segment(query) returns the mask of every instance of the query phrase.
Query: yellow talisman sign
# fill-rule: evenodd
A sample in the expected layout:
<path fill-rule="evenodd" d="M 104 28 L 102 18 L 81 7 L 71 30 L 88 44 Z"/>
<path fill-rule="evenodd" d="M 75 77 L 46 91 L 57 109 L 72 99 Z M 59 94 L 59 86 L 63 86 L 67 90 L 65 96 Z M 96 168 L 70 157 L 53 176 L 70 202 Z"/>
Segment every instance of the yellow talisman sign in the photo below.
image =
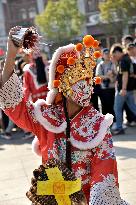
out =
<path fill-rule="evenodd" d="M 46 170 L 47 175 L 49 180 L 45 181 L 38 181 L 37 184 L 37 195 L 54 195 L 56 200 L 58 204 L 59 205 L 71 205 L 71 201 L 69 196 L 72 194 L 81 190 L 81 181 L 82 180 L 78 179 L 74 181 L 65 181 L 63 177 L 61 172 L 58 167 L 54 167 L 56 168 L 51 168 Z"/>

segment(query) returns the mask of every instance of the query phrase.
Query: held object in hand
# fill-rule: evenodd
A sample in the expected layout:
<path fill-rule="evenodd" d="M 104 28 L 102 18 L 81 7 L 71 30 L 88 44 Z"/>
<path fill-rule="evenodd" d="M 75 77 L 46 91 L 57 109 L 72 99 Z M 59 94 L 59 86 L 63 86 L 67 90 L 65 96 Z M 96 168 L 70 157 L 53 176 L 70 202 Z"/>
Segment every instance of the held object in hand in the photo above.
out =
<path fill-rule="evenodd" d="M 15 46 L 22 48 L 21 47 L 25 50 L 24 51 L 28 52 L 32 50 L 35 50 L 36 48 L 36 46 L 39 40 L 39 34 L 37 32 L 36 28 L 32 27 L 28 28 L 21 28 L 17 33 L 12 35 L 11 38 Z"/>
<path fill-rule="evenodd" d="M 31 181 L 31 186 L 29 190 L 26 194 L 26 195 L 33 204 L 34 205 L 70 205 L 81 204 L 81 202 L 86 202 L 86 199 L 84 194 L 82 190 L 81 189 L 81 180 L 76 178 L 74 172 L 70 171 L 63 162 L 60 161 L 55 159 L 50 159 L 45 163 L 47 164 L 42 165 L 37 169 L 35 169 L 33 173 L 33 177 Z"/>

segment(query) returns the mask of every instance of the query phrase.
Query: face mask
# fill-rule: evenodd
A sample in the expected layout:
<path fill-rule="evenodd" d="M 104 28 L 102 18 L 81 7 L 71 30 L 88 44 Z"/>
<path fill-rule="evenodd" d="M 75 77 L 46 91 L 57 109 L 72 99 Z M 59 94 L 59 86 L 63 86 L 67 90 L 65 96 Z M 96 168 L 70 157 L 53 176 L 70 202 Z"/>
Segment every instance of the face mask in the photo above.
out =
<path fill-rule="evenodd" d="M 89 81 L 90 80 L 81 80 L 79 81 L 72 86 L 72 90 L 73 92 L 71 98 L 75 103 L 81 105 L 79 106 L 85 107 L 89 106 L 91 97 L 92 92 L 93 94 L 93 89 Z"/>

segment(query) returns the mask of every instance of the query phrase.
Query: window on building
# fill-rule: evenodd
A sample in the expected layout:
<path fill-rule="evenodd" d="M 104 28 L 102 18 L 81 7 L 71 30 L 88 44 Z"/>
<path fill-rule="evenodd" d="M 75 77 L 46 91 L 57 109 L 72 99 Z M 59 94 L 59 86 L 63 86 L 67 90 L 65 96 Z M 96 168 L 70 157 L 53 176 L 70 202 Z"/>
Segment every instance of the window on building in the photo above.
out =
<path fill-rule="evenodd" d="M 36 16 L 37 12 L 36 13 L 36 8 L 33 7 L 29 8 L 29 12 L 28 10 L 29 14 L 29 18 L 34 18 Z"/>
<path fill-rule="evenodd" d="M 21 20 L 22 19 L 27 19 L 27 13 L 26 9 L 22 8 L 20 11 Z"/>
<path fill-rule="evenodd" d="M 86 11 L 89 12 L 95 11 L 99 9 L 98 8 L 99 0 L 87 0 L 86 3 Z"/>

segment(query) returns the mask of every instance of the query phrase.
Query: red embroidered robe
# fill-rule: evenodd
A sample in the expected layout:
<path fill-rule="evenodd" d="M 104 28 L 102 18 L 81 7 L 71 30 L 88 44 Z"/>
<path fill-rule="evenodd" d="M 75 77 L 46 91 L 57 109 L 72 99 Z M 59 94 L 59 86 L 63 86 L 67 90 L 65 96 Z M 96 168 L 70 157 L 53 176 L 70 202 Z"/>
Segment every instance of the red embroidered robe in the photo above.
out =
<path fill-rule="evenodd" d="M 109 127 L 112 123 L 112 115 L 108 114 L 104 116 L 97 111 L 91 106 L 83 108 L 80 113 L 71 120 L 71 136 L 70 140 L 72 145 L 72 151 L 71 155 L 72 159 L 72 168 L 76 176 L 82 178 L 82 187 L 88 201 L 88 205 L 128 205 L 128 203 L 121 199 L 119 192 L 118 185 L 117 167 L 114 148 L 113 147 L 112 138 Z M 23 96 L 22 87 L 16 74 L 13 74 L 0 91 L 0 104 L 2 109 L 4 109 L 6 114 L 19 126 L 32 132 L 38 137 L 40 144 L 43 162 L 50 158 L 56 158 L 65 162 L 66 141 L 65 130 L 67 125 L 65 119 L 63 109 L 61 105 L 47 107 L 44 100 L 39 100 L 35 103 L 32 104 L 26 101 Z"/>
<path fill-rule="evenodd" d="M 37 81 L 37 77 L 35 73 L 34 74 L 34 69 L 33 67 L 32 69 L 30 64 L 28 64 L 24 67 L 23 84 L 24 95 L 26 99 L 26 101 L 29 100 L 33 100 L 31 101 L 35 102 L 39 99 L 46 99 L 47 93 L 48 91 L 47 84 L 43 83 L 45 84 L 39 84 Z"/>

